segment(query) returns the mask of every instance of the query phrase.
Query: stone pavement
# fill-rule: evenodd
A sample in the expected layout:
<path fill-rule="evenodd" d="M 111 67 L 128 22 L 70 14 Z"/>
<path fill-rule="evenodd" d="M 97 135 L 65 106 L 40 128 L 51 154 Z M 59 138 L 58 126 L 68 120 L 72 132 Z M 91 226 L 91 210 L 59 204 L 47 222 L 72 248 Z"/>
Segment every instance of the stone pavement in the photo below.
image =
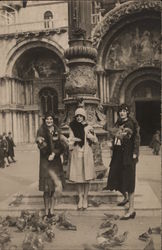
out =
<path fill-rule="evenodd" d="M 161 204 L 160 202 L 161 192 L 157 192 L 161 186 L 161 156 L 154 156 L 147 151 L 141 153 L 140 160 L 137 166 L 137 186 L 136 191 L 135 204 L 137 215 L 134 220 L 124 221 L 117 220 L 116 222 L 119 228 L 119 234 L 125 231 L 129 231 L 128 238 L 125 244 L 122 247 L 113 249 L 117 250 L 140 250 L 144 249 L 146 243 L 137 239 L 139 235 L 147 231 L 149 227 L 161 226 Z M 0 195 L 0 215 L 3 216 L 10 214 L 15 215 L 19 215 L 21 210 L 24 208 L 31 208 L 30 210 L 43 209 L 42 193 L 38 191 L 38 172 L 39 154 L 34 145 L 16 147 L 16 156 L 17 160 L 16 164 L 11 164 L 10 168 L 0 169 L 0 180 L 1 184 Z M 55 235 L 55 240 L 51 243 L 45 243 L 45 250 L 51 249 L 62 250 L 85 250 L 85 244 L 90 247 L 92 244 L 96 244 L 96 236 L 99 229 L 99 225 L 103 222 L 105 212 L 122 215 L 124 212 L 124 208 L 116 207 L 115 203 L 109 204 L 104 204 L 98 207 L 89 207 L 87 211 L 81 212 L 76 211 L 76 206 L 75 202 L 73 202 L 64 206 L 58 203 L 56 213 L 60 211 L 60 209 L 68 211 L 72 223 L 77 226 L 77 231 L 61 231 L 54 227 Z M 21 245 L 24 238 L 24 233 L 19 233 L 12 229 L 11 228 L 12 237 L 11 242 L 17 245 L 18 249 L 22 250 Z M 161 241 L 159 235 L 152 235 L 154 242 L 155 250 L 161 250 Z M 23 198 L 19 204 L 15 206 L 8 206 L 13 201 L 15 201 L 15 197 L 22 194 Z M 103 159 L 106 167 L 110 160 L 109 154 L 103 153 Z M 111 197 L 121 199 L 120 195 L 111 193 Z M 102 192 L 102 196 L 105 197 L 105 192 Z M 140 207 L 142 201 L 141 197 L 143 197 L 142 207 Z M 153 182 L 153 188 L 149 184 Z M 33 199 L 32 203 L 30 204 L 30 199 Z"/>
<path fill-rule="evenodd" d="M 0 193 L 0 214 L 9 214 L 13 212 L 17 214 L 23 209 L 36 210 L 43 209 L 43 205 L 42 192 L 38 192 L 39 153 L 34 144 L 30 144 L 32 145 L 20 146 L 16 150 L 16 156 L 18 160 L 16 164 L 11 164 L 11 166 L 4 169 L 0 169 L 0 179 L 3 184 Z M 148 215 L 159 216 L 161 212 L 160 196 L 157 194 L 156 190 L 160 191 L 160 156 L 153 156 L 150 152 L 147 155 L 148 149 L 145 153 L 141 152 L 140 160 L 137 166 L 137 174 L 135 204 L 135 208 L 138 212 L 139 215 Z M 98 191 L 105 185 L 106 179 L 101 181 L 95 181 L 97 186 L 96 191 L 91 187 L 91 191 L 89 194 L 89 200 L 96 199 L 105 202 L 98 207 L 90 206 L 87 210 L 94 211 L 113 211 L 115 213 L 123 214 L 125 208 L 117 207 L 116 204 L 121 198 L 121 194 L 117 192 Z M 74 189 L 73 192 L 67 192 L 66 190 L 55 208 L 57 210 L 76 210 L 76 193 Z M 103 160 L 106 167 L 108 167 L 110 159 L 110 155 L 105 151 L 103 151 Z M 156 181 L 156 187 L 155 192 L 150 185 L 150 181 Z M 14 206 L 12 203 L 21 195 L 22 199 Z M 90 186 L 94 186 L 93 182 Z"/>
<path fill-rule="evenodd" d="M 102 222 L 104 221 L 105 217 L 102 212 L 100 215 L 93 215 L 90 213 L 86 214 L 80 213 L 76 213 L 76 214 L 69 212 L 68 216 L 72 224 L 76 225 L 77 229 L 76 231 L 65 230 L 61 230 L 54 226 L 53 225 L 53 230 L 55 234 L 55 238 L 52 243 L 44 242 L 44 250 L 94 250 L 93 245 L 97 244 L 97 240 L 96 237 L 99 232 L 99 228 Z M 133 220 L 125 221 L 117 220 L 112 223 L 116 223 L 118 227 L 118 231 L 117 235 L 124 234 L 122 233 L 128 231 L 128 235 L 127 239 L 123 245 L 121 246 L 114 247 L 108 250 L 143 250 L 147 243 L 138 239 L 139 235 L 147 231 L 151 227 L 155 227 L 160 226 L 160 222 L 158 217 L 142 217 L 138 217 Z M 22 243 L 25 236 L 25 232 L 19 232 L 14 228 L 10 228 L 12 237 L 10 244 L 16 245 L 18 247 L 17 250 L 22 250 Z M 161 250 L 161 239 L 160 235 L 151 235 L 154 244 L 154 248 L 149 248 L 149 250 Z"/>

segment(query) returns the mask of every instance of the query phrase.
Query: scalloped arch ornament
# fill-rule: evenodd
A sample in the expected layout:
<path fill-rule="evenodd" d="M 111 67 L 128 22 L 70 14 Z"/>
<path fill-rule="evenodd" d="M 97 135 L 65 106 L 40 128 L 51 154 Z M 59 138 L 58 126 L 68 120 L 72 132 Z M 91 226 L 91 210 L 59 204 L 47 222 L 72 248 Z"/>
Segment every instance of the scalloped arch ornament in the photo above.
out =
<path fill-rule="evenodd" d="M 137 0 L 135 1 L 129 1 L 120 5 L 119 7 L 116 7 L 106 14 L 101 22 L 97 25 L 93 31 L 92 36 L 93 46 L 97 48 L 99 47 L 101 42 L 103 39 L 103 38 L 110 29 L 113 26 L 118 23 L 124 18 L 126 18 L 132 15 L 133 14 L 139 13 L 143 10 L 149 10 L 156 11 L 160 13 L 161 9 L 161 1 L 147 0 Z"/>

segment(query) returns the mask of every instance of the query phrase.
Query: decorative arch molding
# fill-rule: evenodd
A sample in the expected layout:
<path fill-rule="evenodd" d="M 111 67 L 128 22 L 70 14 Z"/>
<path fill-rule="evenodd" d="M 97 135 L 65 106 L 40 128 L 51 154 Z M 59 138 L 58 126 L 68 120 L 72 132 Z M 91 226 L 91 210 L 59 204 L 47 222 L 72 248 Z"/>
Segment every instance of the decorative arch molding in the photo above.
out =
<path fill-rule="evenodd" d="M 147 80 L 149 81 L 151 80 L 154 82 L 159 84 L 160 86 L 160 68 L 150 67 L 143 67 L 132 71 L 131 70 L 126 72 L 126 71 L 121 74 L 120 78 L 115 87 L 114 92 L 112 99 L 115 103 L 126 101 L 131 102 L 130 97 L 131 94 L 133 89 L 139 84 Z M 117 96 L 119 97 L 117 100 Z"/>
<path fill-rule="evenodd" d="M 40 47 L 48 49 L 52 51 L 56 54 L 57 54 L 63 63 L 65 72 L 67 71 L 66 61 L 64 57 L 64 49 L 57 43 L 53 41 L 48 40 L 44 38 L 40 40 L 38 39 L 33 38 L 32 40 L 28 41 L 23 41 L 16 45 L 10 50 L 8 54 L 7 59 L 5 74 L 8 76 L 12 77 L 12 70 L 15 63 L 20 56 L 26 51 L 33 48 Z"/>
<path fill-rule="evenodd" d="M 160 17 L 161 3 L 160 1 L 146 0 L 143 0 L 139 1 L 129 1 L 120 5 L 120 6 L 115 8 L 106 14 L 103 19 L 96 27 L 93 32 L 92 36 L 93 44 L 98 50 L 98 64 L 100 65 L 104 65 L 105 56 L 105 52 L 110 45 L 114 37 L 116 36 L 117 32 L 127 25 L 141 20 L 148 19 L 155 19 L 160 21 Z"/>

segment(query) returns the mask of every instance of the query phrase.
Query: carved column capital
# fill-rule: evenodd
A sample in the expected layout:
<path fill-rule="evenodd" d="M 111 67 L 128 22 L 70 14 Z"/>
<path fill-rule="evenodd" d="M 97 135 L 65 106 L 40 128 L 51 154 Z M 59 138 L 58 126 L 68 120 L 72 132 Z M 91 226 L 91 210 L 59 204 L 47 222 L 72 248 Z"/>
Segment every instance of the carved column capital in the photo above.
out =
<path fill-rule="evenodd" d="M 97 50 L 95 48 L 82 46 L 72 46 L 74 47 L 69 47 L 65 52 L 65 57 L 70 60 L 70 59 L 77 58 L 89 58 L 95 61 L 96 61 L 97 55 Z"/>

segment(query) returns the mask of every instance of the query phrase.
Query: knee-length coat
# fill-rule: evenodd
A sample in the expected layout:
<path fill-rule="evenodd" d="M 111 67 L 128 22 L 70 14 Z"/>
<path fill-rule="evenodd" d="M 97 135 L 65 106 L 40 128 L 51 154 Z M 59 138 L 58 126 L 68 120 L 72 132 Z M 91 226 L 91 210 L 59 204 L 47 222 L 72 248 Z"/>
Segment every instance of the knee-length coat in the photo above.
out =
<path fill-rule="evenodd" d="M 135 169 L 139 154 L 139 150 L 140 140 L 138 124 L 134 124 L 136 123 L 129 117 L 127 121 L 121 122 L 118 121 L 115 125 L 115 127 L 120 129 L 122 126 L 122 129 L 126 131 L 126 128 L 129 133 L 130 134 L 126 133 L 126 135 L 121 138 L 119 133 L 118 131 L 115 137 L 114 135 L 114 142 L 112 158 L 110 164 L 110 169 L 108 177 L 107 185 L 107 189 L 113 190 L 117 190 L 123 193 L 128 192 L 132 193 L 133 191 L 134 193 L 135 185 L 135 176 L 136 172 Z M 133 158 L 133 154 L 136 154 L 137 158 L 135 159 Z"/>
<path fill-rule="evenodd" d="M 51 134 L 49 130 L 45 124 L 44 124 L 38 129 L 37 133 L 36 142 L 40 151 L 40 155 L 39 174 L 39 190 L 41 191 L 45 191 L 50 192 L 55 190 L 55 186 L 54 183 L 49 174 L 49 169 L 55 172 L 55 173 L 62 182 L 64 181 L 64 177 L 63 168 L 60 155 L 64 152 L 65 147 L 63 142 L 60 138 L 60 134 L 57 127 L 55 125 L 54 128 L 54 134 Z M 48 159 L 49 156 L 53 151 L 55 154 L 54 160 L 50 161 Z M 44 139 L 43 143 L 39 144 L 40 138 L 44 138 Z"/>
<path fill-rule="evenodd" d="M 88 133 L 94 129 L 89 125 L 87 123 L 84 127 L 83 125 L 83 130 L 78 128 L 76 122 L 72 122 L 70 125 L 70 134 L 69 141 L 71 141 L 72 149 L 70 154 L 69 173 L 69 180 L 74 182 L 83 183 L 90 180 L 94 179 L 95 177 L 94 161 L 93 157 L 92 146 L 91 148 L 92 143 L 96 143 L 97 139 L 96 135 L 92 132 L 93 134 L 92 133 L 89 139 L 88 137 Z M 84 142 L 79 142 L 75 141 L 76 139 L 77 138 L 82 138 Z"/>

